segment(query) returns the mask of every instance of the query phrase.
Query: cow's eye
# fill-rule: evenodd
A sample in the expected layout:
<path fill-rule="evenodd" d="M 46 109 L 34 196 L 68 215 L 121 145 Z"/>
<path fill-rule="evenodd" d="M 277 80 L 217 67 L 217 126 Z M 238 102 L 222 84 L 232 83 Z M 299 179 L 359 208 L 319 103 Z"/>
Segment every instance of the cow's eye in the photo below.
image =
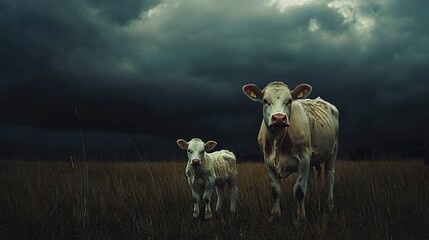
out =
<path fill-rule="evenodd" d="M 268 99 L 263 99 L 263 103 L 269 105 L 268 101 L 266 100 Z"/>
<path fill-rule="evenodd" d="M 189 148 L 188 151 L 187 149 L 188 153 L 192 153 L 192 152 Z"/>
<path fill-rule="evenodd" d="M 288 100 L 290 101 L 287 101 L 286 105 L 289 106 L 291 106 L 292 100 Z"/>

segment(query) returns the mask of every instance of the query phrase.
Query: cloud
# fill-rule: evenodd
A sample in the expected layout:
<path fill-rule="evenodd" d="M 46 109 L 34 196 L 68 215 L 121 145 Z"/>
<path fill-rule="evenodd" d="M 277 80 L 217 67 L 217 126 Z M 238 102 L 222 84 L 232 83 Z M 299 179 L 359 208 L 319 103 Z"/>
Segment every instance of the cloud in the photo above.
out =
<path fill-rule="evenodd" d="M 112 20 L 122 25 L 128 24 L 131 21 L 136 20 L 140 17 L 141 13 L 151 9 L 152 7 L 157 5 L 161 1 L 155 0 L 127 0 L 123 1 L 107 0 L 89 0 L 88 4 L 93 10 L 97 14 Z"/>
<path fill-rule="evenodd" d="M 249 1 L 245 4 L 234 1 L 167 0 L 163 1 L 128 1 L 126 5 L 115 1 L 43 1 L 3 1 L 0 5 L 0 27 L 2 34 L 0 42 L 0 106 L 6 114 L 0 120 L 0 124 L 30 127 L 55 131 L 76 131 L 75 108 L 79 110 L 84 128 L 89 131 L 136 134 L 174 139 L 178 136 L 187 137 L 202 135 L 208 138 L 219 138 L 245 145 L 254 140 L 260 120 L 260 106 L 248 101 L 241 92 L 241 86 L 246 83 L 255 83 L 262 87 L 272 80 L 282 80 L 292 87 L 304 82 L 313 85 L 313 97 L 321 96 L 339 107 L 341 114 L 341 128 L 344 145 L 348 148 L 358 145 L 368 145 L 383 148 L 392 148 L 412 139 L 422 137 L 428 114 L 424 107 L 429 103 L 424 93 L 428 91 L 427 76 L 429 36 L 426 24 L 428 17 L 422 9 L 425 1 L 419 5 L 396 1 L 365 1 L 345 0 L 323 1 L 316 0 L 294 1 Z"/>

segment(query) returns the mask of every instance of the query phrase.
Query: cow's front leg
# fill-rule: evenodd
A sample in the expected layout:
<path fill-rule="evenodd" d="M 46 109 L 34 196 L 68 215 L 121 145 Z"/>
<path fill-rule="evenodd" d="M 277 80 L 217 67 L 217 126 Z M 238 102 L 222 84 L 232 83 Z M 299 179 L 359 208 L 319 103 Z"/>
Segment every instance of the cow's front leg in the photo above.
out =
<path fill-rule="evenodd" d="M 212 217 L 211 206 L 210 207 L 211 196 L 214 186 L 214 179 L 210 179 L 210 178 L 206 181 L 205 190 L 203 196 L 203 200 L 205 203 L 205 219 L 208 219 Z"/>
<path fill-rule="evenodd" d="M 280 218 L 281 214 L 280 201 L 281 191 L 282 193 L 281 185 L 281 181 L 279 176 L 275 173 L 273 168 L 269 167 L 268 168 L 268 172 L 270 179 L 270 183 L 274 200 L 273 206 L 271 212 L 270 222 L 273 222 L 275 219 Z"/>
<path fill-rule="evenodd" d="M 194 203 L 193 213 L 193 217 L 198 219 L 200 211 L 199 207 L 200 199 L 200 195 L 196 190 L 193 184 L 191 179 L 188 179 L 188 183 L 191 189 L 192 194 Z"/>
<path fill-rule="evenodd" d="M 296 198 L 298 203 L 297 218 L 297 223 L 298 225 L 304 222 L 305 222 L 306 217 L 305 210 L 305 205 L 304 201 L 307 191 L 307 186 L 308 178 L 310 167 L 310 160 L 308 157 L 304 157 L 300 159 L 299 158 L 298 164 L 299 162 L 297 178 L 296 182 L 294 186 L 294 194 Z"/>

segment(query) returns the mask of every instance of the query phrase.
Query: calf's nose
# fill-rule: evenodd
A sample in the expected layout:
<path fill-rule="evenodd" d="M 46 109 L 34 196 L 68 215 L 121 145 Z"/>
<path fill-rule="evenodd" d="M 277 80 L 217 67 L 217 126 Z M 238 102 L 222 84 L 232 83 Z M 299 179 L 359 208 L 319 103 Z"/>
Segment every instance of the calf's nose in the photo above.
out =
<path fill-rule="evenodd" d="M 197 165 L 201 164 L 201 161 L 198 159 L 192 159 L 192 165 Z"/>

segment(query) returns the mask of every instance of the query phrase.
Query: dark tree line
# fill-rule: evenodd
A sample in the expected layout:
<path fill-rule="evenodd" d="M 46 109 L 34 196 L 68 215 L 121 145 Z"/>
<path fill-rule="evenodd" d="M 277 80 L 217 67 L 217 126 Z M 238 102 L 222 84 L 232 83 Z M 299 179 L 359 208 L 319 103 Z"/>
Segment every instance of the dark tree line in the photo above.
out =
<path fill-rule="evenodd" d="M 372 149 L 365 147 L 359 147 L 357 148 L 356 148 L 345 151 L 345 156 L 346 160 L 351 161 L 361 161 L 374 160 L 375 157 Z"/>
<path fill-rule="evenodd" d="M 429 142 L 425 139 L 418 139 L 416 142 L 415 148 L 410 152 L 409 157 L 414 158 L 420 158 L 424 160 L 424 164 L 427 165 L 429 165 Z"/>

